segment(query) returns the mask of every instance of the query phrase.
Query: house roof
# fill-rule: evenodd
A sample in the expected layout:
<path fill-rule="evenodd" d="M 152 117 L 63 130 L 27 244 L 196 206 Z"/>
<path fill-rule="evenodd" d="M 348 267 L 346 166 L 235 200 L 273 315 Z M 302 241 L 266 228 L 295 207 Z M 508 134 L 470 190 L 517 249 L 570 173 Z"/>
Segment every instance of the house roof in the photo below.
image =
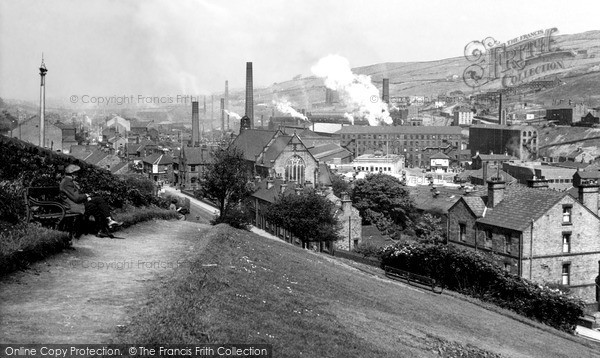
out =
<path fill-rule="evenodd" d="M 463 200 L 467 206 L 478 218 L 483 217 L 486 210 L 486 205 L 482 197 L 476 196 L 464 196 L 460 199 Z"/>
<path fill-rule="evenodd" d="M 101 150 L 95 150 L 95 151 L 85 158 L 84 157 L 84 161 L 90 164 L 96 165 L 102 160 L 108 156 L 109 154 Z"/>
<path fill-rule="evenodd" d="M 415 205 L 418 210 L 432 212 L 447 213 L 449 208 L 453 206 L 460 198 L 463 193 L 463 191 L 459 189 L 443 187 L 436 187 L 435 190 L 440 193 L 435 196 L 433 194 L 430 186 L 417 186 L 413 187 L 408 187 L 409 194 Z"/>
<path fill-rule="evenodd" d="M 479 169 L 475 170 L 465 170 L 457 174 L 457 177 L 463 179 L 468 179 L 468 181 L 472 177 L 483 179 L 483 169 Z M 505 182 L 509 183 L 515 181 L 517 180 L 508 173 L 502 170 L 498 171 Z M 486 181 L 497 175 L 497 170 L 492 169 L 488 169 Z M 533 168 L 532 171 L 533 174 Z"/>
<path fill-rule="evenodd" d="M 246 129 L 237 136 L 231 145 L 232 146 L 242 151 L 244 159 L 250 161 L 254 162 L 257 157 L 273 138 L 277 135 L 278 131 L 263 130 L 257 129 Z"/>
<path fill-rule="evenodd" d="M 508 186 L 506 190 L 504 199 L 493 208 L 488 208 L 485 217 L 478 219 L 478 223 L 505 228 L 518 231 L 525 231 L 531 224 L 531 220 L 536 220 L 543 215 L 552 207 L 565 196 L 570 194 L 566 192 L 559 192 L 551 190 L 544 190 L 528 188 L 520 186 Z"/>
<path fill-rule="evenodd" d="M 324 163 L 320 163 L 319 166 L 319 175 L 318 180 L 320 185 L 321 184 L 327 186 L 331 186 L 332 184 L 332 175 L 333 175 L 330 170 L 328 165 Z"/>
<path fill-rule="evenodd" d="M 285 183 L 283 179 L 276 178 L 272 180 L 273 186 L 267 190 L 267 180 L 262 180 L 255 183 L 256 190 L 251 196 L 261 200 L 266 201 L 270 203 L 274 203 L 281 193 L 281 185 Z M 290 194 L 295 192 L 295 183 L 286 183 L 286 187 L 284 191 L 284 195 Z"/>
<path fill-rule="evenodd" d="M 578 169 L 576 168 L 582 169 L 587 168 L 592 164 L 579 162 L 565 161 L 566 162 L 547 163 L 551 166 L 556 167 L 573 168 Z"/>
<path fill-rule="evenodd" d="M 172 164 L 173 160 L 171 156 L 164 154 L 156 153 L 150 155 L 143 158 L 143 162 L 155 165 L 165 165 Z"/>
<path fill-rule="evenodd" d="M 185 155 L 186 163 L 188 165 L 197 165 L 206 163 L 210 161 L 210 152 L 208 148 L 196 147 L 184 147 L 181 151 L 181 155 Z M 173 156 L 175 157 L 179 157 L 179 151 L 174 151 Z"/>
<path fill-rule="evenodd" d="M 430 156 L 430 159 L 449 159 L 451 158 L 447 155 L 441 152 L 438 152 Z"/>
<path fill-rule="evenodd" d="M 118 164 L 111 166 L 110 170 L 113 174 L 117 172 L 122 169 L 122 168 L 127 166 L 129 164 L 126 162 L 119 162 Z"/>
<path fill-rule="evenodd" d="M 326 162 L 331 160 L 334 158 L 347 158 L 352 156 L 352 153 L 338 144 L 333 143 L 329 143 L 310 148 L 309 151 L 317 160 Z"/>

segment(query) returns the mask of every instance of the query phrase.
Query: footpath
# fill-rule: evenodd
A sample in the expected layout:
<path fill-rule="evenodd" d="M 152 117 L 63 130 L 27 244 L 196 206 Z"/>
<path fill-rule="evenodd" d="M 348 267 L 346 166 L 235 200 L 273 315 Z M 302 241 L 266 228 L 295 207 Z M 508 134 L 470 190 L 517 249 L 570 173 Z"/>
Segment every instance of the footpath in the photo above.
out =
<path fill-rule="evenodd" d="M 30 269 L 12 274 L 0 280 L 0 343 L 110 343 L 110 339 L 129 323 L 129 319 L 144 305 L 147 292 L 155 281 L 170 274 L 174 268 L 188 264 L 190 256 L 198 253 L 192 252 L 192 243 L 203 239 L 203 234 L 211 226 L 183 221 L 152 221 L 133 226 L 117 233 L 124 240 L 103 238 L 88 235 L 74 241 L 74 250 L 69 250 L 32 265 Z"/>

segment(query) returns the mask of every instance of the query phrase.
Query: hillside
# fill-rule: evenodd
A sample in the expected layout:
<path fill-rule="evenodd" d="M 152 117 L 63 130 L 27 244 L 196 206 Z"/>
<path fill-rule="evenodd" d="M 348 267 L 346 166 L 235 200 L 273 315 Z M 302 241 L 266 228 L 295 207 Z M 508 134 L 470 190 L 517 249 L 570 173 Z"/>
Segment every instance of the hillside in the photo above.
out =
<path fill-rule="evenodd" d="M 137 342 L 145 344 L 199 342 L 229 342 L 272 345 L 275 357 L 565 357 L 594 357 L 600 346 L 524 319 L 515 320 L 513 314 L 497 309 L 500 314 L 473 303 L 459 295 L 435 294 L 384 278 L 381 274 L 362 271 L 332 257 L 307 251 L 280 241 L 266 238 L 220 225 L 212 229 L 198 241 L 203 249 L 192 249 L 197 254 L 189 266 L 175 271 L 173 276 L 150 289 L 150 299 L 116 342 Z"/>
<path fill-rule="evenodd" d="M 487 85 L 474 89 L 466 85 L 463 80 L 463 72 L 470 64 L 462 54 L 463 48 L 457 48 L 457 57 L 425 62 L 389 62 L 354 68 L 355 73 L 371 76 L 373 82 L 380 90 L 383 78 L 390 78 L 390 96 L 435 96 L 459 90 L 467 94 L 497 90 L 502 87 L 499 79 Z M 591 103 L 593 107 L 600 105 L 600 31 L 589 31 L 584 33 L 568 35 L 554 35 L 555 48 L 569 55 L 564 59 L 564 68 L 547 74 L 534 75 L 528 80 L 552 80 L 557 77 L 564 83 L 560 86 L 525 95 L 527 102 L 550 105 L 554 99 L 573 99 L 573 101 Z M 313 106 L 325 101 L 325 88 L 322 80 L 314 77 L 305 77 L 273 84 L 267 88 L 255 89 L 255 100 L 259 103 L 270 104 L 271 100 L 277 96 L 285 96 L 298 107 L 312 110 L 329 109 L 341 109 L 334 106 L 327 107 Z M 515 95 L 506 97 L 506 103 L 522 100 L 524 96 Z M 237 98 L 239 103 L 243 103 L 243 92 L 231 93 Z"/>

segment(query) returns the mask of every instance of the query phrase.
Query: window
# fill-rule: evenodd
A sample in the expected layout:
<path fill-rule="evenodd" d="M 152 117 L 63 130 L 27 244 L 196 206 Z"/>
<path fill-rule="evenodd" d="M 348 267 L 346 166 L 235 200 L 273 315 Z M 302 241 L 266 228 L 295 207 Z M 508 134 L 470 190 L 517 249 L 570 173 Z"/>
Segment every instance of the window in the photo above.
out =
<path fill-rule="evenodd" d="M 459 240 L 461 241 L 465 241 L 466 239 L 466 224 L 464 223 L 460 223 L 459 226 Z"/>
<path fill-rule="evenodd" d="M 492 247 L 492 242 L 493 234 L 491 230 L 487 230 L 485 233 L 485 246 L 488 247 Z"/>
<path fill-rule="evenodd" d="M 285 167 L 285 179 L 288 181 L 295 181 L 299 184 L 304 184 L 304 178 L 305 164 L 303 159 L 296 155 L 287 160 Z"/>
<path fill-rule="evenodd" d="M 571 210 L 572 212 L 572 206 L 570 205 L 563 205 L 563 212 L 562 221 L 563 225 L 566 224 L 570 224 L 572 223 L 571 218 L 572 220 L 572 215 Z"/>
<path fill-rule="evenodd" d="M 568 253 L 570 252 L 571 244 L 571 232 L 563 232 L 562 237 L 563 249 L 563 253 Z"/>
<path fill-rule="evenodd" d="M 565 285 L 570 285 L 570 263 L 564 263 L 562 266 L 562 284 Z"/>
<path fill-rule="evenodd" d="M 505 235 L 505 253 L 511 254 L 512 239 L 510 235 Z"/>
<path fill-rule="evenodd" d="M 196 170 L 196 165 L 190 165 L 190 170 L 191 172 L 195 172 Z"/>

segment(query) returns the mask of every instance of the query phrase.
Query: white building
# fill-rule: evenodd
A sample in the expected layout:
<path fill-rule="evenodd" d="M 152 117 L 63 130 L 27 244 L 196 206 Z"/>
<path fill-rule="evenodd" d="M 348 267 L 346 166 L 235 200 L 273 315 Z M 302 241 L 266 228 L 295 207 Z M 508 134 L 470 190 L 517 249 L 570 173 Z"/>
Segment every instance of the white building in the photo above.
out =
<path fill-rule="evenodd" d="M 445 154 L 441 152 L 436 153 L 431 156 L 430 157 L 430 163 L 431 171 L 438 172 L 447 172 L 450 165 L 450 157 Z"/>
<path fill-rule="evenodd" d="M 456 126 L 468 126 L 472 125 L 474 114 L 472 111 L 457 111 L 459 112 L 454 112 L 454 119 L 453 124 Z"/>
<path fill-rule="evenodd" d="M 405 167 L 405 160 L 404 156 L 392 154 L 384 155 L 382 152 L 378 151 L 373 154 L 364 154 L 359 156 L 352 162 L 352 166 L 355 172 L 377 173 L 390 174 L 395 174 L 400 175 Z"/>

